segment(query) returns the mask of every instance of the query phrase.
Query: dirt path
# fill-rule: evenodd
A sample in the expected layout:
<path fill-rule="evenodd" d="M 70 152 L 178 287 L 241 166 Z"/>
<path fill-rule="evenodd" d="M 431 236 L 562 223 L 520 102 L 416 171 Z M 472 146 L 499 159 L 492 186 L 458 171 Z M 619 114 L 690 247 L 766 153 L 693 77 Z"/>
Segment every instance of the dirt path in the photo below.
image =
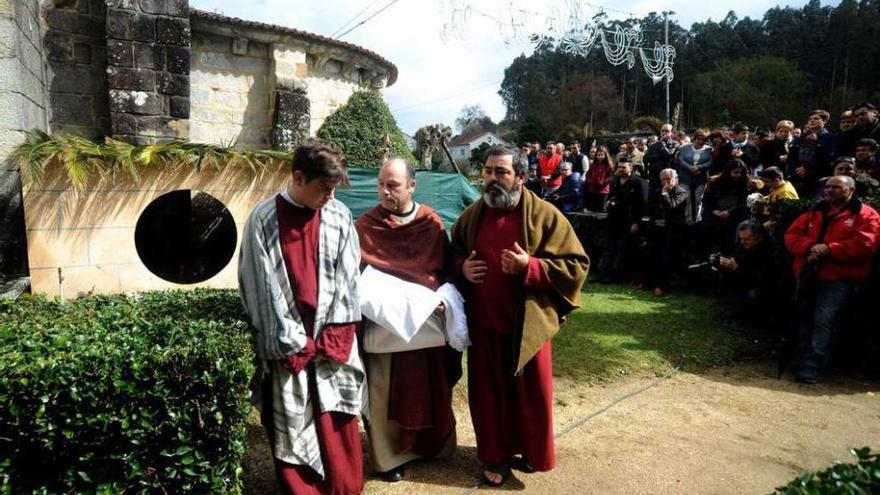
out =
<path fill-rule="evenodd" d="M 770 364 L 716 370 L 700 375 L 681 373 L 612 407 L 557 440 L 558 467 L 549 473 L 525 475 L 517 472 L 505 488 L 526 493 L 601 494 L 671 493 L 692 494 L 764 494 L 805 471 L 823 469 L 836 460 L 852 462 L 847 449 L 866 445 L 880 449 L 880 382 L 868 382 L 834 376 L 815 386 L 803 386 L 788 380 L 777 381 Z M 479 472 L 472 429 L 466 408 L 458 407 L 459 450 L 450 460 L 420 463 L 408 466 L 406 480 L 392 485 L 373 478 L 368 470 L 366 494 L 473 494 Z M 654 378 L 629 379 L 606 386 L 582 386 L 560 380 L 556 382 L 555 424 L 558 432 L 625 395 L 651 383 Z M 252 444 L 247 463 L 248 479 L 247 493 L 273 493 L 267 449 Z"/>

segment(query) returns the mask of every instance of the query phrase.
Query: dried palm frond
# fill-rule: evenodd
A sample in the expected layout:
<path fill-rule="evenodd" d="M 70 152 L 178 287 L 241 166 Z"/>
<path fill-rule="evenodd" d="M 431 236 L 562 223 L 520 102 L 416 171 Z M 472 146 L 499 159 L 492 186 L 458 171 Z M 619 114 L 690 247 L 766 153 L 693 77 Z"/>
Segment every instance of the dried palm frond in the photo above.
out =
<path fill-rule="evenodd" d="M 251 150 L 237 147 L 234 141 L 214 145 L 179 141 L 139 146 L 110 138 L 100 143 L 76 136 L 52 136 L 40 130 L 32 130 L 27 135 L 25 141 L 13 151 L 12 158 L 20 169 L 25 171 L 26 180 L 39 184 L 45 168 L 58 164 L 64 168 L 70 181 L 76 189 L 84 186 L 91 174 L 112 175 L 120 171 L 126 173 L 135 180 L 139 180 L 141 170 L 148 167 L 191 167 L 198 171 L 205 167 L 220 169 L 227 167 L 241 167 L 260 173 L 267 168 L 276 168 L 291 161 L 292 154 L 276 150 Z"/>

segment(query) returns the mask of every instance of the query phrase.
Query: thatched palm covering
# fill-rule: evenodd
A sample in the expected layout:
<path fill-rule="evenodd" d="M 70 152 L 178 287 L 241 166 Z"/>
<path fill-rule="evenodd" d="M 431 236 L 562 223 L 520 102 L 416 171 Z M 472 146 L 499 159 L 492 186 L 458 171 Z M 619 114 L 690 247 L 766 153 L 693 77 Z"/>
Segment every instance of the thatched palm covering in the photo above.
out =
<path fill-rule="evenodd" d="M 41 130 L 31 130 L 26 139 L 12 154 L 12 158 L 24 173 L 26 180 L 39 183 L 43 170 L 52 165 L 60 165 L 65 169 L 74 188 L 83 186 L 91 174 L 107 175 L 123 172 L 137 179 L 142 168 L 155 166 L 162 167 L 181 166 L 199 169 L 206 167 L 246 167 L 256 171 L 268 168 L 273 169 L 290 162 L 292 155 L 285 152 L 270 150 L 248 150 L 236 148 L 231 145 L 213 145 L 176 141 L 166 143 L 138 146 L 108 138 L 102 144 L 77 136 L 51 136 Z"/>

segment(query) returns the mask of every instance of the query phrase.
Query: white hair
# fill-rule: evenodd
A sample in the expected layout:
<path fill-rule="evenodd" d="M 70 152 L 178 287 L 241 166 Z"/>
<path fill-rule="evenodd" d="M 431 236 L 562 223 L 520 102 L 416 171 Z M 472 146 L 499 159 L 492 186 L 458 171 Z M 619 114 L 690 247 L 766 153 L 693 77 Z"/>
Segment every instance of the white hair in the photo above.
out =
<path fill-rule="evenodd" d="M 678 174 L 676 170 L 671 168 L 667 168 L 662 170 L 661 169 L 660 176 L 667 176 L 673 179 L 678 179 Z"/>

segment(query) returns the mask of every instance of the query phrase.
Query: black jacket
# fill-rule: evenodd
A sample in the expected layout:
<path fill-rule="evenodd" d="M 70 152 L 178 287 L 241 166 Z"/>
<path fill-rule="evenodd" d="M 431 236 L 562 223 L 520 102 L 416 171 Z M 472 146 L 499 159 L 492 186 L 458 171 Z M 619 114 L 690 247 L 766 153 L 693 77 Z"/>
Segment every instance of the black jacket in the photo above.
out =
<path fill-rule="evenodd" d="M 631 225 L 635 223 L 640 223 L 645 211 L 645 204 L 647 200 L 648 192 L 647 185 L 643 179 L 636 175 L 631 175 L 626 182 L 621 182 L 620 178 L 615 176 L 611 184 L 611 189 L 608 198 L 608 221 L 618 225 Z"/>
<path fill-rule="evenodd" d="M 741 147 L 742 155 L 738 158 L 741 160 L 749 167 L 749 170 L 753 172 L 760 162 L 760 153 L 757 147 L 756 147 L 750 143 L 747 143 Z M 726 143 L 722 149 L 721 155 L 728 157 L 728 162 L 734 159 L 732 153 L 735 148 L 733 142 Z M 724 170 L 726 163 L 721 164 L 720 170 Z"/>
<path fill-rule="evenodd" d="M 814 141 L 803 136 L 795 140 L 790 150 L 787 171 L 786 175 L 792 179 L 796 177 L 796 168 L 803 166 L 807 172 L 806 180 L 815 180 L 826 175 L 830 175 L 833 171 L 830 164 L 833 142 L 833 136 L 827 129 L 823 129 Z"/>
<path fill-rule="evenodd" d="M 732 256 L 737 264 L 737 270 L 731 273 L 731 277 L 740 289 L 747 290 L 759 287 L 769 289 L 777 285 L 782 279 L 782 272 L 777 257 L 771 248 L 769 240 L 766 239 L 753 250 L 749 251 L 738 245 Z"/>
<path fill-rule="evenodd" d="M 788 157 L 794 142 L 788 143 L 788 150 L 786 147 L 786 142 L 775 138 L 762 145 L 759 151 L 760 162 L 764 169 L 775 166 L 781 169 L 784 174 L 787 169 L 788 161 L 784 163 L 780 160 L 779 156 L 786 156 Z"/>
<path fill-rule="evenodd" d="M 646 173 L 652 189 L 656 189 L 660 187 L 659 175 L 662 170 L 666 168 L 675 168 L 675 158 L 679 147 L 679 143 L 673 139 L 661 140 L 648 147 L 643 158 L 643 163 L 646 169 Z"/>
<path fill-rule="evenodd" d="M 880 118 L 876 122 L 865 125 L 856 125 L 845 132 L 839 133 L 835 153 L 835 157 L 844 156 L 854 156 L 856 144 L 860 139 L 866 138 L 870 138 L 880 142 Z"/>
<path fill-rule="evenodd" d="M 663 219 L 666 226 L 678 226 L 686 224 L 686 214 L 689 203 L 689 190 L 681 184 L 678 184 L 666 195 L 662 189 L 658 190 L 655 195 L 656 213 L 657 218 Z"/>

